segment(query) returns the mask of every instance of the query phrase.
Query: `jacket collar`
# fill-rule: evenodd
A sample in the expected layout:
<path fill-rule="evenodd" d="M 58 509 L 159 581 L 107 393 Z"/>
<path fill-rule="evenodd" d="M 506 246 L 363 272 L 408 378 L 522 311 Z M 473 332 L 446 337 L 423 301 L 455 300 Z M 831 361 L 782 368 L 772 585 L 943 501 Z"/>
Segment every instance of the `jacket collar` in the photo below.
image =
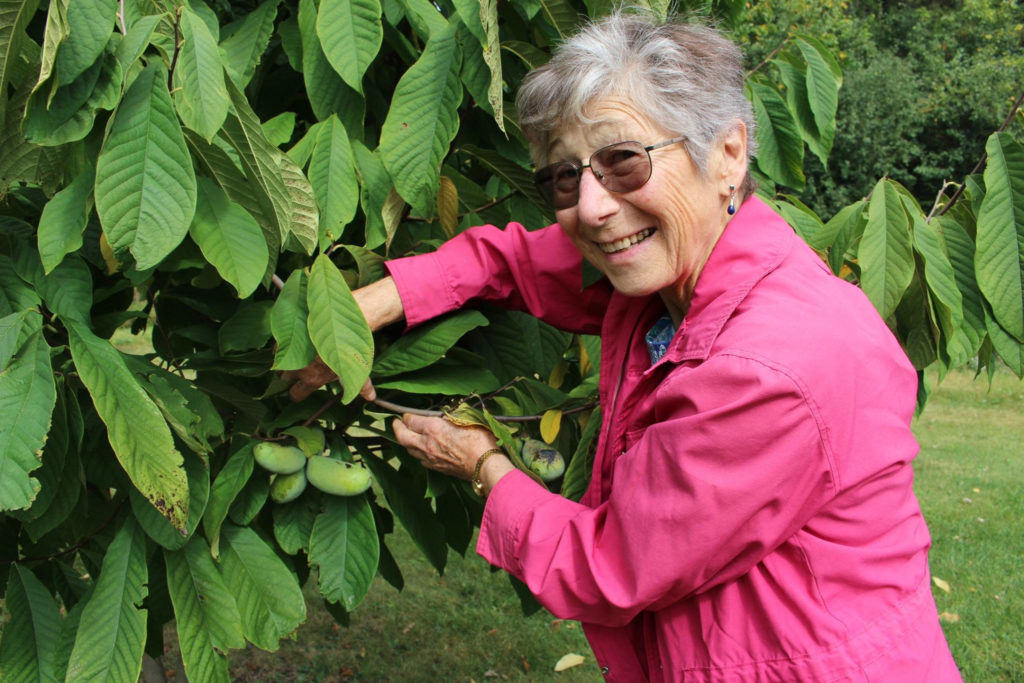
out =
<path fill-rule="evenodd" d="M 724 230 L 700 274 L 691 300 L 690 307 L 666 354 L 657 365 L 667 361 L 677 363 L 691 360 L 705 360 L 725 323 L 756 283 L 777 267 L 792 248 L 796 235 L 784 220 L 759 198 L 754 195 L 746 200 Z"/>

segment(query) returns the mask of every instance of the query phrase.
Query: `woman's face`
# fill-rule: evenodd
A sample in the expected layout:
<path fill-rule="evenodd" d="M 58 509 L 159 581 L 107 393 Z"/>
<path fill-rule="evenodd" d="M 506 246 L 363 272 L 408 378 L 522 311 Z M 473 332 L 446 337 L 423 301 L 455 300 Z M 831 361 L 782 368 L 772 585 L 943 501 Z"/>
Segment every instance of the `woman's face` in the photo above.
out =
<path fill-rule="evenodd" d="M 696 278 L 728 220 L 729 183 L 740 185 L 737 180 L 724 177 L 723 171 L 732 169 L 723 159 L 724 141 L 710 153 L 707 177 L 702 177 L 682 143 L 650 151 L 653 171 L 649 181 L 637 190 L 620 194 L 607 190 L 588 168 L 582 172 L 577 206 L 556 211 L 556 218 L 583 256 L 608 277 L 616 290 L 631 297 L 660 292 L 673 315 L 685 312 Z M 595 150 L 618 141 L 636 140 L 646 147 L 677 136 L 655 125 L 619 98 L 606 98 L 592 104 L 587 113 L 603 123 L 564 130 L 553 136 L 548 155 L 549 163 L 568 160 L 578 164 L 587 163 Z"/>

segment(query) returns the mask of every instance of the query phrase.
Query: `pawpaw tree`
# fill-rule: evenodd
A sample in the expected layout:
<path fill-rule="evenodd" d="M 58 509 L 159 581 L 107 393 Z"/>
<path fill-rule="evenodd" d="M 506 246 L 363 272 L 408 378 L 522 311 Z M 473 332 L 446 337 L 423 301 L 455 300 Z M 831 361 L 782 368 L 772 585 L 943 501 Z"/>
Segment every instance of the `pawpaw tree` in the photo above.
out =
<path fill-rule="evenodd" d="M 268 0 L 230 3 L 225 0 L 0 0 L 0 580 L 6 585 L 0 673 L 2 680 L 135 680 L 144 655 L 162 653 L 162 625 L 175 621 L 187 675 L 193 680 L 228 680 L 227 654 L 248 644 L 273 651 L 307 616 L 301 586 L 313 579 L 332 614 L 344 624 L 377 573 L 400 590 L 403 573 L 388 550 L 388 535 L 401 523 L 439 573 L 450 551 L 466 553 L 483 506 L 466 485 L 426 471 L 395 445 L 385 420 L 395 410 L 446 411 L 458 420 L 486 424 L 514 458 L 521 441 L 540 438 L 566 456 L 566 473 L 547 486 L 575 499 L 585 490 L 600 413 L 596 400 L 599 339 L 562 333 L 525 315 L 491 308 L 461 311 L 407 333 L 394 327 L 372 335 L 350 292 L 383 276 L 384 259 L 429 251 L 471 225 L 517 221 L 535 229 L 553 220 L 532 186 L 528 150 L 510 102 L 520 79 L 583 20 L 612 11 L 608 0 Z M 793 34 L 747 76 L 747 90 L 757 117 L 759 191 L 841 276 L 861 285 L 918 366 L 994 368 L 999 360 L 1024 375 L 1024 149 L 1005 132 L 993 133 L 979 171 L 945 187 L 927 211 L 897 183 L 882 178 L 870 196 L 830 217 L 819 217 L 792 195 L 803 187 L 805 157 L 829 158 L 842 75 L 835 59 L 813 36 Z M 369 470 L 376 484 L 361 493 L 341 485 L 270 495 L 276 478 L 253 453 L 272 446 Z M 342 379 L 293 402 L 282 374 L 302 368 L 318 356 Z M 726 28 L 742 25 L 744 3 L 721 0 L 680 5 L 719 16 Z M 381 399 L 367 404 L 356 396 L 365 379 L 373 379 Z M 334 472 L 318 459 L 313 484 Z M 649 10 L 665 16 L 667 3 L 653 2 Z"/>

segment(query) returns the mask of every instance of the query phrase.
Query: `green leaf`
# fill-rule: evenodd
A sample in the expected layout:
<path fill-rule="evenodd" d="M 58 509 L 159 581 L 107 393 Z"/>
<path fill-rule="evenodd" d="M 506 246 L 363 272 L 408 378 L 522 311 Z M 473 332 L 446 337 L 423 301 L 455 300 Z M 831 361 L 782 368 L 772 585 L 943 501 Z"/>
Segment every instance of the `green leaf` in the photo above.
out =
<path fill-rule="evenodd" d="M 43 209 L 39 222 L 37 238 L 39 254 L 44 272 L 48 274 L 59 265 L 67 254 L 78 250 L 82 245 L 82 234 L 86 225 L 90 208 L 90 199 L 95 177 L 95 168 L 91 164 L 66 187 L 53 196 Z"/>
<path fill-rule="evenodd" d="M 163 17 L 154 14 L 140 17 L 133 22 L 115 50 L 115 56 L 120 67 L 122 75 L 127 73 L 142 55 L 150 44 L 154 32 Z"/>
<path fill-rule="evenodd" d="M 245 638 L 261 649 L 276 652 L 280 639 L 292 633 L 306 618 L 305 600 L 297 580 L 271 548 L 251 528 L 226 525 L 222 530 L 221 539 L 223 546 L 219 568 L 226 585 L 234 597 L 241 617 L 242 628 Z"/>
<path fill-rule="evenodd" d="M 501 42 L 501 48 L 509 52 L 517 57 L 526 65 L 528 69 L 534 69 L 547 63 L 550 59 L 551 55 L 541 50 L 531 43 L 515 40 L 505 40 Z"/>
<path fill-rule="evenodd" d="M 830 149 L 836 126 L 835 118 L 838 105 L 838 93 L 842 83 L 842 72 L 834 58 L 821 42 L 811 36 L 800 36 L 795 42 L 807 65 L 806 76 L 806 87 L 808 102 L 813 113 L 815 124 L 821 140 L 828 141 L 825 149 Z"/>
<path fill-rule="evenodd" d="M 419 369 L 427 366 L 439 359 L 468 331 L 489 324 L 487 318 L 478 311 L 465 310 L 432 322 L 401 337 L 377 356 L 373 368 L 373 374 L 377 377 L 384 377 Z"/>
<path fill-rule="evenodd" d="M 311 534 L 309 557 L 310 565 L 317 565 L 320 594 L 328 601 L 339 602 L 350 612 L 362 601 L 376 572 L 379 556 L 379 542 L 371 508 L 366 495 L 347 497 L 325 496 L 324 511 L 316 517 Z"/>
<path fill-rule="evenodd" d="M 180 25 L 182 40 L 173 77 L 175 90 L 179 93 L 175 100 L 176 109 L 184 124 L 204 137 L 207 141 L 211 141 L 225 120 L 229 107 L 229 99 L 224 80 L 224 68 L 221 62 L 216 41 L 204 22 L 196 13 L 186 7 L 181 10 Z"/>
<path fill-rule="evenodd" d="M 295 501 L 285 504 L 278 504 L 273 506 L 273 527 L 274 537 L 281 549 L 287 554 L 294 555 L 301 550 L 308 554 L 311 534 L 315 518 L 319 513 L 319 499 L 315 496 L 303 495 Z"/>
<path fill-rule="evenodd" d="M 334 69 L 352 89 L 362 93 L 362 78 L 379 51 L 383 37 L 383 28 L 381 22 L 381 7 L 378 0 L 321 0 L 316 28 L 324 54 Z"/>
<path fill-rule="evenodd" d="M 443 574 L 447 558 L 447 549 L 445 543 L 445 529 L 431 507 L 430 500 L 426 495 L 426 477 L 422 468 L 411 462 L 403 467 L 401 472 L 397 471 L 385 460 L 371 454 L 357 442 L 356 448 L 360 450 L 363 461 L 371 471 L 383 491 L 391 509 L 424 555 L 439 574 Z M 417 468 L 419 472 L 409 472 L 410 468 Z"/>
<path fill-rule="evenodd" d="M 203 525 L 204 531 L 211 544 L 210 551 L 214 559 L 219 558 L 219 546 L 221 526 L 228 515 L 231 505 L 252 474 L 254 465 L 252 452 L 255 442 L 249 441 L 231 455 L 212 484 L 206 511 L 203 517 Z"/>
<path fill-rule="evenodd" d="M 164 552 L 168 592 L 174 607 L 175 623 L 186 675 L 193 681 L 230 681 L 225 653 L 231 648 L 241 648 L 245 645 L 240 615 L 235 601 L 210 556 L 205 540 L 197 535 L 179 552 Z"/>
<path fill-rule="evenodd" d="M 0 5 L 0 130 L 4 126 L 9 84 L 13 83 L 18 69 L 18 61 L 21 57 L 22 47 L 26 28 L 38 9 L 38 0 L 4 0 Z"/>
<path fill-rule="evenodd" d="M 977 247 L 975 262 L 978 285 L 992 309 L 992 313 L 999 325 L 1019 342 L 1024 342 L 1024 148 L 1007 133 L 994 133 L 985 145 L 988 161 L 984 174 L 986 191 L 977 220 Z"/>
<path fill-rule="evenodd" d="M 969 359 L 978 354 L 987 333 L 982 295 L 978 287 L 974 269 L 975 251 L 975 244 L 962 226 L 947 215 L 937 219 L 949 259 L 953 269 L 963 306 L 963 325 L 947 344 L 948 352 L 951 357 L 963 357 Z M 957 346 L 961 347 L 958 354 L 955 350 Z"/>
<path fill-rule="evenodd" d="M 867 203 L 864 199 L 843 208 L 826 223 L 826 229 L 836 236 L 829 248 L 828 261 L 833 273 L 838 275 L 844 265 L 847 252 L 851 245 L 858 242 L 863 232 L 863 228 L 866 223 L 865 210 Z"/>
<path fill-rule="evenodd" d="M 347 403 L 356 397 L 369 375 L 373 359 L 373 338 L 366 321 L 341 274 L 328 256 L 322 254 L 316 259 L 311 270 L 308 287 L 307 302 L 309 312 L 308 327 L 310 336 L 317 351 L 328 367 L 338 375 L 343 387 L 343 402 Z"/>
<path fill-rule="evenodd" d="M 67 18 L 69 29 L 68 37 L 59 48 L 56 58 L 56 74 L 59 85 L 66 85 L 72 82 L 92 65 L 103 52 L 111 35 L 118 5 L 117 0 L 75 0 L 67 4 Z"/>
<path fill-rule="evenodd" d="M 76 254 L 68 257 L 48 275 L 44 274 L 38 252 L 22 242 L 15 242 L 16 267 L 20 276 L 35 287 L 37 293 L 42 296 L 46 306 L 63 320 L 73 319 L 82 321 L 87 318 L 93 303 L 92 277 L 89 269 L 81 257 Z"/>
<path fill-rule="evenodd" d="M 377 247 L 389 240 L 382 213 L 388 197 L 393 188 L 392 181 L 378 155 L 371 151 L 358 141 L 353 141 L 352 146 L 353 155 L 360 184 L 360 202 L 365 218 L 365 245 L 369 250 Z"/>
<path fill-rule="evenodd" d="M 747 80 L 746 91 L 753 105 L 757 124 L 755 133 L 758 145 L 756 160 L 759 168 L 773 180 L 782 185 L 798 190 L 803 188 L 805 181 L 803 170 L 803 143 L 793 117 L 781 96 L 774 87 L 757 81 Z"/>
<path fill-rule="evenodd" d="M 47 492 L 49 480 L 46 470 L 48 465 L 47 460 L 52 454 L 48 448 L 44 453 L 43 469 L 38 473 L 43 486 L 32 507 L 27 512 L 28 519 L 24 524 L 25 529 L 33 540 L 38 540 L 67 520 L 68 516 L 73 512 L 85 488 L 85 478 L 77 445 L 71 445 L 66 453 L 62 468 L 56 478 L 56 490 Z M 35 507 L 46 503 L 47 498 L 51 499 L 44 509 L 37 511 Z"/>
<path fill-rule="evenodd" d="M 6 681 L 56 681 L 56 653 L 61 627 L 61 619 L 56 602 L 44 585 L 39 581 L 31 571 L 20 564 L 15 564 L 10 574 L 5 599 L 5 611 L 9 616 L 9 621 L 4 625 L 3 638 L 0 642 L 0 671 Z"/>
<path fill-rule="evenodd" d="M 36 497 L 40 487 L 38 480 L 28 475 L 41 465 L 41 451 L 46 440 L 56 399 L 56 392 L 50 359 L 50 349 L 40 332 L 36 332 L 25 343 L 9 365 L 0 372 L 0 412 L 4 417 L 0 422 L 0 511 L 27 508 Z"/>
<path fill-rule="evenodd" d="M 567 0 L 539 0 L 545 18 L 556 30 L 561 38 L 565 38 L 575 32 L 576 26 L 579 20 L 579 16 Z M 662 12 L 660 16 L 664 17 L 666 13 Z"/>
<path fill-rule="evenodd" d="M 224 191 L 214 181 L 200 176 L 197 180 L 197 197 L 196 212 L 189 232 L 207 260 L 216 268 L 221 277 L 234 287 L 239 298 L 248 298 L 261 282 L 269 261 L 269 252 L 259 224 L 245 209 L 230 200 Z"/>
<path fill-rule="evenodd" d="M 114 54 L 108 51 L 99 57 L 88 69 L 72 82 L 57 88 L 50 97 L 42 90 L 35 91 L 28 100 L 23 127 L 26 139 L 34 143 L 45 145 L 58 145 L 82 139 L 92 130 L 97 111 L 111 109 L 117 105 L 121 95 L 122 75 Z"/>
<path fill-rule="evenodd" d="M 825 169 L 834 139 L 835 125 L 823 132 L 818 129 L 809 100 L 807 70 L 806 64 L 801 58 L 790 52 L 784 52 L 771 62 L 778 67 L 781 80 L 785 88 L 785 98 L 801 136 L 811 150 L 819 159 Z"/>
<path fill-rule="evenodd" d="M 283 112 L 263 122 L 262 127 L 267 138 L 272 145 L 279 146 L 288 143 L 291 139 L 295 129 L 296 116 L 295 112 Z"/>
<path fill-rule="evenodd" d="M 931 299 L 938 324 L 947 343 L 963 325 L 963 308 L 962 297 L 957 285 L 955 274 L 947 253 L 943 236 L 936 224 L 928 222 L 920 211 L 912 202 L 904 199 L 904 205 L 911 219 L 913 228 L 913 250 L 924 262 L 923 278 Z M 952 358 L 954 365 L 961 365 L 968 361 L 967 357 Z"/>
<path fill-rule="evenodd" d="M 532 173 L 501 154 L 472 145 L 461 145 L 458 151 L 469 155 L 489 169 L 513 188 L 536 205 L 541 206 L 545 205 L 544 201 L 540 196 L 533 181 Z"/>
<path fill-rule="evenodd" d="M 347 106 L 346 102 L 354 97 L 360 99 L 358 93 L 347 85 L 331 65 L 324 53 L 317 31 L 317 9 L 315 0 L 299 0 L 298 19 L 302 50 L 302 72 L 310 105 L 317 119 L 324 120 L 334 113 L 341 113 Z"/>
<path fill-rule="evenodd" d="M 814 211 L 801 202 L 798 198 L 790 195 L 782 195 L 783 201 L 776 202 L 774 205 L 802 239 L 814 249 L 823 252 L 834 241 L 839 225 L 832 223 L 824 224 Z"/>
<path fill-rule="evenodd" d="M 578 502 L 589 486 L 594 458 L 594 441 L 600 430 L 602 416 L 600 406 L 591 413 L 583 430 L 574 453 L 564 475 L 560 494 L 567 498 Z"/>
<path fill-rule="evenodd" d="M 27 328 L 25 321 L 28 316 L 34 313 L 30 311 L 23 310 L 0 318 L 0 373 L 6 370 L 10 361 L 25 340 L 22 335 Z"/>
<path fill-rule="evenodd" d="M 462 87 L 457 76 L 461 60 L 453 24 L 432 36 L 420 58 L 400 79 L 381 132 L 380 151 L 381 159 L 393 179 L 398 193 L 422 216 L 431 216 L 440 176 L 440 166 L 459 127 L 457 108 L 462 96 Z"/>
<path fill-rule="evenodd" d="M 309 179 L 321 212 L 319 227 L 321 234 L 319 240 L 322 247 L 339 239 L 345 226 L 355 217 L 359 199 L 359 185 L 356 177 L 353 154 L 345 128 L 334 113 L 329 118 L 321 123 L 309 164 Z"/>
<path fill-rule="evenodd" d="M 97 210 L 106 236 L 117 257 L 128 251 L 135 257 L 137 269 L 142 270 L 158 265 L 183 239 L 193 218 L 196 202 L 196 182 L 191 159 L 167 89 L 167 73 L 158 60 L 143 71 L 127 91 L 115 114 L 97 161 L 95 197 Z"/>
<path fill-rule="evenodd" d="M 90 394 L 97 413 L 107 427 L 109 441 L 119 461 L 137 489 L 180 531 L 185 530 L 188 517 L 188 487 L 182 457 L 175 448 L 171 433 L 159 410 L 128 370 L 120 353 L 107 341 L 97 337 L 83 324 L 68 319 L 67 324 L 71 354 L 80 377 Z"/>
<path fill-rule="evenodd" d="M 133 489 L 129 493 L 130 504 L 136 519 L 148 536 L 161 546 L 169 550 L 176 550 L 184 547 L 197 527 L 206 507 L 210 492 L 210 472 L 204 461 L 195 455 L 184 459 L 184 465 L 188 479 L 189 495 L 188 518 L 184 534 L 173 528 L 164 516 L 159 513 L 143 496 Z"/>
<path fill-rule="evenodd" d="M 308 277 L 302 269 L 296 269 L 289 277 L 274 303 L 271 313 L 271 331 L 277 343 L 273 370 L 299 370 L 312 362 L 316 354 L 307 329 L 308 306 L 307 301 Z"/>
<path fill-rule="evenodd" d="M 894 312 L 913 276 L 915 268 L 912 249 L 909 220 L 900 198 L 900 192 L 892 181 L 881 179 L 874 187 L 868 209 L 868 219 L 858 248 L 858 259 L 861 270 L 861 287 L 883 318 L 887 318 Z"/>
<path fill-rule="evenodd" d="M 266 300 L 243 302 L 235 314 L 221 325 L 218 330 L 218 344 L 220 352 L 225 355 L 233 351 L 244 351 L 262 347 L 271 336 L 270 317 L 270 312 L 273 302 Z"/>
<path fill-rule="evenodd" d="M 69 0 L 52 0 L 49 4 L 43 43 L 39 76 L 33 92 L 40 90 L 41 86 L 49 80 L 53 74 L 56 65 L 58 49 L 68 37 L 70 30 L 67 14 Z M 52 90 L 57 88 L 57 79 L 53 79 Z"/>
<path fill-rule="evenodd" d="M 378 388 L 395 389 L 411 393 L 422 394 L 438 393 L 455 396 L 491 392 L 502 384 L 489 369 L 453 363 L 447 364 L 441 363 L 427 368 L 374 382 Z"/>
<path fill-rule="evenodd" d="M 296 245 L 307 254 L 311 254 L 316 246 L 319 232 L 319 214 L 312 186 L 297 164 L 283 152 L 274 148 L 274 158 L 289 195 L 291 212 L 288 220 L 287 227 L 292 239 L 286 246 L 292 247 Z"/>
<path fill-rule="evenodd" d="M 221 58 L 232 80 L 241 88 L 248 85 L 262 56 L 266 51 L 272 34 L 278 6 L 280 0 L 265 0 L 261 5 L 247 15 L 238 25 L 235 31 L 223 39 L 220 44 Z"/>
<path fill-rule="evenodd" d="M 135 683 L 141 671 L 143 650 L 145 645 L 147 610 L 139 608 L 148 593 L 148 574 L 145 537 L 132 518 L 128 517 L 107 549 L 95 588 L 84 609 L 67 670 L 67 681 L 81 681 L 90 680 Z"/>

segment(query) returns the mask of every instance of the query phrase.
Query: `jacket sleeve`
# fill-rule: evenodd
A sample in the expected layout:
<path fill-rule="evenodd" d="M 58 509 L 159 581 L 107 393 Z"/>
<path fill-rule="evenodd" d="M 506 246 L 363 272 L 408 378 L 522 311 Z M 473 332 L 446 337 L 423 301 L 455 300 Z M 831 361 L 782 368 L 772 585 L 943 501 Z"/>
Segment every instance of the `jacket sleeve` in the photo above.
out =
<path fill-rule="evenodd" d="M 486 504 L 477 549 L 485 558 L 522 579 L 545 607 L 557 616 L 610 626 L 625 625 L 643 610 L 656 610 L 741 576 L 799 530 L 811 516 L 835 495 L 837 482 L 820 415 L 800 382 L 764 359 L 718 355 L 696 368 L 679 367 L 657 389 L 658 421 L 626 441 L 627 448 L 615 462 L 610 495 L 599 507 L 589 508 L 548 492 L 518 471 L 505 476 L 492 491 Z"/>
<path fill-rule="evenodd" d="M 510 223 L 504 231 L 490 225 L 471 228 L 445 243 L 436 252 L 388 261 L 387 267 L 397 286 L 405 312 L 407 325 L 411 327 L 475 301 L 487 301 L 509 309 L 525 311 L 558 328 L 574 332 L 597 334 L 610 293 L 607 281 L 602 280 L 586 288 L 582 287 L 582 256 L 557 224 L 530 232 L 517 223 Z"/>

